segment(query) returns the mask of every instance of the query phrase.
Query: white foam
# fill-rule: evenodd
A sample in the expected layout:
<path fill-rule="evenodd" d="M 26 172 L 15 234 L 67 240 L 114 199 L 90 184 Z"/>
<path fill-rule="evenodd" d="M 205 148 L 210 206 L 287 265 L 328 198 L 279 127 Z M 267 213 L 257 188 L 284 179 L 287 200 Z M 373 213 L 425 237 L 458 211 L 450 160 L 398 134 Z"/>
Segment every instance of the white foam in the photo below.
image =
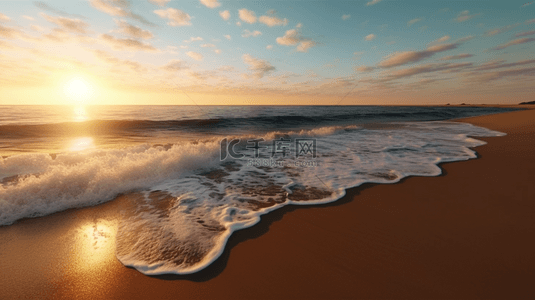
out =
<path fill-rule="evenodd" d="M 498 136 L 503 134 L 467 124 L 442 122 L 395 123 L 378 129 L 362 127 L 327 127 L 293 132 L 273 132 L 265 134 L 266 142 L 281 135 L 288 137 L 316 137 L 318 158 L 282 159 L 285 166 L 261 167 L 247 163 L 253 153 L 246 153 L 246 159 L 219 161 L 219 137 L 202 142 L 175 145 L 169 149 L 144 145 L 122 149 L 100 150 L 58 155 L 56 159 L 44 154 L 19 155 L 0 160 L 0 179 L 19 174 L 19 179 L 0 185 L 0 225 L 7 225 L 21 218 L 44 215 L 69 208 L 93 205 L 113 199 L 117 194 L 138 191 L 129 197 L 130 204 L 125 210 L 117 237 L 117 257 L 124 264 L 150 275 L 169 273 L 186 274 L 196 272 L 206 267 L 221 255 L 227 240 L 234 231 L 252 226 L 259 221 L 261 215 L 289 204 L 308 205 L 335 201 L 345 194 L 345 189 L 358 186 L 365 182 L 394 183 L 407 176 L 436 176 L 442 172 L 437 163 L 475 158 L 477 154 L 469 148 L 485 144 L 471 137 L 484 136 Z M 314 161 L 317 166 L 309 167 L 294 164 L 294 162 Z"/>

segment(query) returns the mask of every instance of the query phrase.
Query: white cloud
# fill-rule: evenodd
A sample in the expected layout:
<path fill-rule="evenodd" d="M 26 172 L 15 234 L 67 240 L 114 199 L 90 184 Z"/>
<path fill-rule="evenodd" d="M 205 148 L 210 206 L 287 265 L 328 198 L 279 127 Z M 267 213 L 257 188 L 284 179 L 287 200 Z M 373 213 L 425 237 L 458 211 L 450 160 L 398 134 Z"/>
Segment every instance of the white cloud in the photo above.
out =
<path fill-rule="evenodd" d="M 116 24 L 121 28 L 117 31 L 119 32 L 134 38 L 145 39 L 149 39 L 153 38 L 153 34 L 150 31 L 141 29 L 142 28 L 127 23 L 126 21 L 122 20 L 116 20 Z"/>
<path fill-rule="evenodd" d="M 118 1 L 98 0 L 90 0 L 90 4 L 97 9 L 103 12 L 112 16 L 121 16 L 123 17 L 128 15 L 128 13 L 126 9 L 126 4 L 124 3 L 119 3 Z M 119 6 L 112 5 L 116 3 L 121 5 Z"/>
<path fill-rule="evenodd" d="M 220 54 L 222 51 L 220 49 L 216 49 L 213 51 L 217 54 Z"/>
<path fill-rule="evenodd" d="M 199 53 L 191 51 L 190 51 L 186 53 L 188 56 L 198 61 L 202 61 L 203 59 L 203 55 Z"/>
<path fill-rule="evenodd" d="M 241 26 L 242 25 L 241 22 L 237 21 L 239 22 L 236 22 L 237 27 L 238 26 Z"/>
<path fill-rule="evenodd" d="M 437 40 L 435 41 L 439 43 L 447 41 L 451 38 L 449 37 L 451 36 L 447 35 L 445 36 L 444 36 L 440 38 Z"/>
<path fill-rule="evenodd" d="M 284 19 L 280 19 L 276 17 L 266 16 L 262 16 L 259 18 L 259 22 L 264 24 L 270 27 L 277 26 L 285 26 L 288 24 L 288 20 L 286 18 Z"/>
<path fill-rule="evenodd" d="M 376 38 L 376 35 L 374 34 L 370 34 L 366 36 L 365 39 L 366 41 L 370 41 Z"/>
<path fill-rule="evenodd" d="M 382 1 L 383 0 L 374 0 L 367 2 L 367 4 L 365 5 L 369 6 L 374 5 Z"/>
<path fill-rule="evenodd" d="M 287 46 L 298 45 L 295 49 L 299 52 L 306 52 L 312 47 L 316 45 L 316 43 L 312 40 L 300 37 L 296 29 L 292 29 L 287 31 L 283 37 L 278 37 L 277 36 L 276 41 L 278 44 Z"/>
<path fill-rule="evenodd" d="M 341 19 L 344 20 L 346 20 L 350 18 L 350 15 L 348 14 L 346 15 L 342 15 Z"/>
<path fill-rule="evenodd" d="M 297 46 L 296 50 L 299 52 L 308 52 L 308 48 L 309 49 L 317 44 L 314 41 L 310 40 L 302 40 L 298 46 Z"/>
<path fill-rule="evenodd" d="M 109 44 L 114 48 L 120 50 L 140 51 L 153 52 L 158 52 L 158 49 L 148 44 L 146 44 L 136 40 L 127 38 L 123 39 L 114 37 L 107 34 L 102 34 L 100 37 L 101 39 Z"/>
<path fill-rule="evenodd" d="M 258 79 L 262 78 L 265 74 L 275 70 L 276 68 L 273 66 L 268 62 L 264 60 L 258 59 L 253 57 L 249 54 L 243 54 L 242 58 L 245 64 L 249 65 L 248 69 L 252 71 L 253 71 L 253 76 Z"/>
<path fill-rule="evenodd" d="M 215 8 L 221 6 L 221 3 L 218 2 L 218 0 L 200 0 L 201 3 L 207 7 L 211 8 Z"/>
<path fill-rule="evenodd" d="M 410 26 L 418 22 L 424 20 L 421 18 L 417 18 L 413 19 L 407 22 L 407 25 Z"/>
<path fill-rule="evenodd" d="M 470 14 L 468 10 L 466 10 L 461 12 L 460 12 L 457 18 L 456 17 L 456 21 L 461 22 L 463 22 L 471 19 L 480 14 L 476 14 L 470 15 Z"/>
<path fill-rule="evenodd" d="M 148 1 L 152 3 L 153 4 L 158 5 L 163 7 L 166 6 L 167 3 L 171 1 L 169 0 L 150 0 Z"/>
<path fill-rule="evenodd" d="M 271 50 L 273 47 L 273 45 L 267 45 L 266 48 L 267 50 Z"/>
<path fill-rule="evenodd" d="M 0 13 L 0 21 L 9 21 L 12 19 L 4 14 Z"/>
<path fill-rule="evenodd" d="M 47 21 L 57 25 L 63 29 L 64 30 L 70 32 L 83 34 L 86 33 L 86 30 L 89 26 L 89 24 L 85 22 L 78 19 L 74 19 L 63 17 L 53 17 L 48 15 L 44 13 L 41 13 L 41 16 L 47 20 Z"/>
<path fill-rule="evenodd" d="M 239 16 L 241 20 L 247 23 L 252 24 L 257 22 L 257 18 L 254 12 L 255 11 L 250 11 L 244 8 L 239 10 Z"/>
<path fill-rule="evenodd" d="M 203 38 L 201 37 L 192 37 L 188 40 L 184 40 L 185 43 L 190 43 L 196 41 L 203 41 Z"/>
<path fill-rule="evenodd" d="M 30 16 L 25 15 L 21 16 L 25 19 L 32 21 L 34 20 L 34 18 Z"/>
<path fill-rule="evenodd" d="M 276 42 L 281 45 L 285 45 L 287 46 L 291 45 L 295 45 L 300 41 L 298 37 L 297 36 L 298 34 L 296 29 L 292 29 L 287 31 L 283 37 L 278 37 L 276 38 Z"/>
<path fill-rule="evenodd" d="M 213 44 L 202 44 L 201 47 L 204 48 L 217 47 Z"/>
<path fill-rule="evenodd" d="M 231 36 L 229 35 L 224 35 L 224 36 L 226 39 L 231 40 Z"/>
<path fill-rule="evenodd" d="M 168 8 L 165 10 L 155 10 L 154 13 L 158 15 L 160 17 L 164 19 L 168 19 L 170 20 L 167 24 L 171 26 L 190 26 L 191 24 L 190 19 L 191 21 L 191 19 L 190 15 L 180 10 L 172 8 Z"/>
<path fill-rule="evenodd" d="M 262 33 L 260 31 L 256 30 L 252 32 L 248 30 L 244 30 L 242 34 L 242 37 L 246 38 L 251 37 L 256 37 L 262 35 Z"/>
<path fill-rule="evenodd" d="M 188 68 L 185 62 L 180 60 L 172 59 L 166 65 L 162 66 L 163 69 L 167 71 L 174 72 L 186 69 Z"/>
<path fill-rule="evenodd" d="M 296 28 L 301 28 L 302 27 L 302 23 L 298 23 L 296 26 Z"/>
<path fill-rule="evenodd" d="M 220 11 L 219 14 L 223 20 L 228 21 L 229 20 L 231 16 L 229 11 L 227 10 L 223 10 L 225 11 Z"/>

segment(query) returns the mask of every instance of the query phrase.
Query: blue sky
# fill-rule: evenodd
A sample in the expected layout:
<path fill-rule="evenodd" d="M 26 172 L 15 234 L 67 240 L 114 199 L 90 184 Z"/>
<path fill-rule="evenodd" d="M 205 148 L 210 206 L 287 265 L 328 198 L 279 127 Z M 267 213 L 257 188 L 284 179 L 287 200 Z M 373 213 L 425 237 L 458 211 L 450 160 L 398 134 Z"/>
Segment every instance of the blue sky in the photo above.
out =
<path fill-rule="evenodd" d="M 65 104 L 77 100 L 64 95 L 62 87 L 76 77 L 91 91 L 86 100 L 92 104 L 189 104 L 193 101 L 202 104 L 418 104 L 471 103 L 516 103 L 520 100 L 531 100 L 535 66 L 535 4 L 523 1 L 311 1 L 137 0 L 91 0 L 87 1 L 0 1 L 0 91 L 3 95 L 0 104 Z"/>

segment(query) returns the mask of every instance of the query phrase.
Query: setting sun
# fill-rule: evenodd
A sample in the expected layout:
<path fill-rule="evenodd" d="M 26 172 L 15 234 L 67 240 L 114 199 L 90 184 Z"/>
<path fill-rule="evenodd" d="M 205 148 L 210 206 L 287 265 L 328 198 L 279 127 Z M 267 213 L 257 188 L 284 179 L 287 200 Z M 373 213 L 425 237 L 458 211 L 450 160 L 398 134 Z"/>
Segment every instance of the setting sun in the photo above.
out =
<path fill-rule="evenodd" d="M 67 96 L 73 101 L 80 103 L 87 101 L 89 98 L 91 93 L 91 89 L 88 83 L 84 80 L 80 78 L 73 78 L 65 84 L 64 91 Z"/>

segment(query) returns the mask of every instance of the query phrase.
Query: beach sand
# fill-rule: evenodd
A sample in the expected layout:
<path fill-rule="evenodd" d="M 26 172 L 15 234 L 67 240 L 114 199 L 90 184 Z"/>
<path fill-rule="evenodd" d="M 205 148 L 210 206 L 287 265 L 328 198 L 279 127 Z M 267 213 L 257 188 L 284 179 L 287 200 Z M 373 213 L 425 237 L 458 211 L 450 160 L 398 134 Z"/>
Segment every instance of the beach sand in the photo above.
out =
<path fill-rule="evenodd" d="M 508 133 L 505 137 L 482 138 L 489 144 L 476 148 L 480 159 L 443 164 L 443 175 L 438 177 L 412 177 L 390 185 L 368 184 L 349 190 L 345 197 L 332 204 L 306 207 L 288 206 L 264 216 L 257 226 L 234 233 L 221 258 L 206 269 L 193 275 L 148 277 L 119 263 L 114 254 L 114 239 L 122 198 L 99 206 L 66 211 L 40 218 L 22 220 L 11 226 L 0 227 L 0 299 L 39 298 L 72 299 L 258 299 L 423 298 L 501 298 L 514 299 L 535 298 L 535 109 L 465 119 L 461 121 Z"/>

